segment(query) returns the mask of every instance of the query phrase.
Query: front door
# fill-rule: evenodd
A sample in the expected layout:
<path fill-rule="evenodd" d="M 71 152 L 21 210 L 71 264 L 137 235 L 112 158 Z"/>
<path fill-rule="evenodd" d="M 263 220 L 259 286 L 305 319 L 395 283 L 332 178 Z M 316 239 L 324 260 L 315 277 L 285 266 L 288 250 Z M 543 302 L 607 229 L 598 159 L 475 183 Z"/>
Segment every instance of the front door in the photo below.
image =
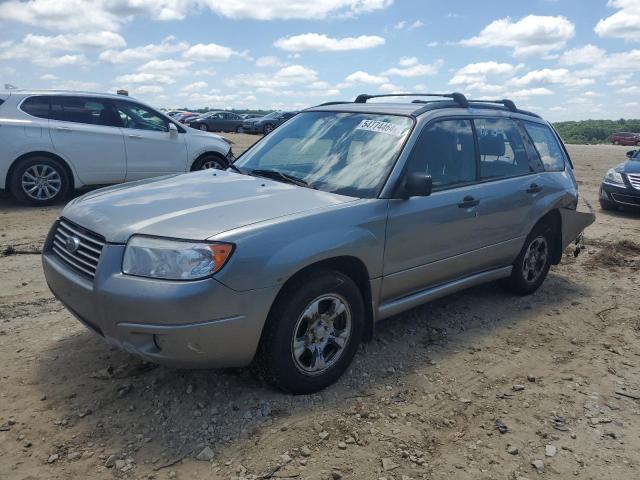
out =
<path fill-rule="evenodd" d="M 129 181 L 178 172 L 185 172 L 187 167 L 187 149 L 183 134 L 169 129 L 169 121 L 149 108 L 133 102 L 123 100 L 114 102 L 118 113 L 122 119 L 124 127 L 124 138 L 126 149 L 127 167 L 126 180 Z"/>
<path fill-rule="evenodd" d="M 109 101 L 101 98 L 74 96 L 51 96 L 49 129 L 52 141 L 56 150 L 73 165 L 81 181 L 87 185 L 119 183 L 125 181 L 126 165 L 125 147 L 122 129 L 118 125 L 118 117 Z"/>
<path fill-rule="evenodd" d="M 396 199 L 390 201 L 389 208 L 381 301 L 385 302 L 459 277 L 478 269 L 471 253 L 479 247 L 476 232 L 478 225 L 478 206 L 477 199 L 480 186 L 476 184 L 476 157 L 472 126 L 470 120 L 440 120 L 428 126 L 421 134 L 408 160 L 407 173 L 414 171 L 424 171 L 430 174 L 433 180 L 433 193 L 427 197 L 414 197 L 406 200 Z"/>

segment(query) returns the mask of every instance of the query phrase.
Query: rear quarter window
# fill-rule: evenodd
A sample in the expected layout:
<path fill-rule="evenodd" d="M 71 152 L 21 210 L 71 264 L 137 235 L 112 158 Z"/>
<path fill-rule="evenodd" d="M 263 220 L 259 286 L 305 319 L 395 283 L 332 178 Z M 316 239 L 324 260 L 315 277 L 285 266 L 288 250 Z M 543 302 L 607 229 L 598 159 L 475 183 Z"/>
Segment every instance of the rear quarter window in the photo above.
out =
<path fill-rule="evenodd" d="M 46 96 L 33 96 L 35 97 L 30 97 L 24 100 L 20 108 L 23 112 L 35 117 L 48 119 L 50 116 L 50 98 Z"/>
<path fill-rule="evenodd" d="M 560 145 L 556 137 L 549 127 L 545 125 L 528 122 L 523 122 L 524 126 L 534 145 L 544 167 L 545 171 L 563 171 L 565 167 L 565 156 Z"/>

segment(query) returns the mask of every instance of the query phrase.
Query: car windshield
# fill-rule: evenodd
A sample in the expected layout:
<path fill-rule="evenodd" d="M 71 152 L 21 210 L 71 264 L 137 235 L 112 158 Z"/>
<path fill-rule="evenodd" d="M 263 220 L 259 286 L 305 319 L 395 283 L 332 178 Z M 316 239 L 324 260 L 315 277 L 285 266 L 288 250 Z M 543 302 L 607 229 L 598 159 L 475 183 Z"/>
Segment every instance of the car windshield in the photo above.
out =
<path fill-rule="evenodd" d="M 413 124 L 409 117 L 379 114 L 324 112 L 303 112 L 290 120 L 260 141 L 237 160 L 235 165 L 248 173 L 264 174 L 266 170 L 278 172 L 320 190 L 354 197 L 371 198 L 377 196 L 391 169 Z"/>

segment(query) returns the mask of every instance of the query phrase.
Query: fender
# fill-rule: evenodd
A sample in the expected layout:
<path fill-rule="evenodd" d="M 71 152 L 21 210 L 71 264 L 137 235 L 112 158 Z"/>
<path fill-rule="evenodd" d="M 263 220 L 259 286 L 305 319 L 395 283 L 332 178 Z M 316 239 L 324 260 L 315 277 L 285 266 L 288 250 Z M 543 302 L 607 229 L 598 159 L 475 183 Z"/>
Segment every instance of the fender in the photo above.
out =
<path fill-rule="evenodd" d="M 314 211 L 264 222 L 221 234 L 210 240 L 232 241 L 237 247 L 229 262 L 228 268 L 223 268 L 215 278 L 233 290 L 242 291 L 281 285 L 302 269 L 317 262 L 337 257 L 351 256 L 363 261 L 371 279 L 382 275 L 386 218 L 388 200 L 373 199 L 348 203 L 320 211 Z"/>

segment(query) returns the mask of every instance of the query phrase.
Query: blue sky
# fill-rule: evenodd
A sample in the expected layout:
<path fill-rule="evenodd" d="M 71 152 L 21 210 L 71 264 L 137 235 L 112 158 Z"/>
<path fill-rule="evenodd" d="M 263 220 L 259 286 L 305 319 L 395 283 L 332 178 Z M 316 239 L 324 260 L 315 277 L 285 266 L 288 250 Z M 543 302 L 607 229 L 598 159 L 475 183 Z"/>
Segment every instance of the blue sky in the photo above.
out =
<path fill-rule="evenodd" d="M 513 98 L 519 106 L 535 110 L 551 120 L 638 117 L 640 88 L 640 0 L 520 0 L 480 2 L 469 0 L 268 0 L 0 0 L 0 84 L 8 83 L 23 88 L 58 88 L 101 91 L 127 88 L 132 95 L 160 107 L 271 108 L 301 108 L 329 100 L 352 99 L 359 93 L 423 91 L 460 91 L 474 98 Z"/>

